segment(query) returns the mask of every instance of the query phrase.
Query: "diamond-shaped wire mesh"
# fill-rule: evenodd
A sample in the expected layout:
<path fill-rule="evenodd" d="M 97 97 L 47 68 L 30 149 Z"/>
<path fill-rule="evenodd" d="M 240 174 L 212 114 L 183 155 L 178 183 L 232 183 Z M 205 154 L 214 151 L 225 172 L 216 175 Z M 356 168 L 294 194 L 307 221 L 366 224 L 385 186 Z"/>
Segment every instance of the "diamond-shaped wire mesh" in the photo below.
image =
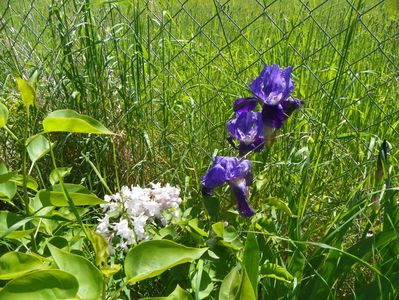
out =
<path fill-rule="evenodd" d="M 373 140 L 389 139 L 392 154 L 397 152 L 399 106 L 396 102 L 398 97 L 398 12 L 394 1 L 327 0 L 323 1 L 232 0 L 98 1 L 81 0 L 63 1 L 34 0 L 30 1 L 3 1 L 1 5 L 0 73 L 1 95 L 9 104 L 15 101 L 15 88 L 12 77 L 16 75 L 28 77 L 38 70 L 40 76 L 38 105 L 46 111 L 58 108 L 72 108 L 100 119 L 123 136 L 117 143 L 123 176 L 130 182 L 147 182 L 164 176 L 183 182 L 189 177 L 199 180 L 198 169 L 206 170 L 215 148 L 223 154 L 234 154 L 226 141 L 225 123 L 232 115 L 232 103 L 237 97 L 249 96 L 248 85 L 265 64 L 293 65 L 296 88 L 294 95 L 307 103 L 282 132 L 289 139 L 277 145 L 281 149 L 272 158 L 268 168 L 274 172 L 269 182 L 275 190 L 282 172 L 295 173 L 299 167 L 279 169 L 281 161 L 294 165 L 292 158 L 316 140 L 328 159 L 317 163 L 317 176 L 321 187 L 329 186 L 331 179 L 344 180 L 347 175 L 364 177 L 365 164 L 373 163 L 365 159 Z M 327 183 L 323 179 L 328 172 L 334 174 Z"/>

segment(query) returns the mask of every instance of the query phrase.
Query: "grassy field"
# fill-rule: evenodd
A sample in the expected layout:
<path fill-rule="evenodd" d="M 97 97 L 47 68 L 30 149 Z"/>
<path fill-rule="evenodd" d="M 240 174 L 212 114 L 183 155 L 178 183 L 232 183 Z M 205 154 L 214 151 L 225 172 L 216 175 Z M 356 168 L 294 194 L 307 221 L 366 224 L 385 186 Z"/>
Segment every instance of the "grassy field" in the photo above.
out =
<path fill-rule="evenodd" d="M 330 0 L 326 1 L 258 1 L 165 0 L 159 1 L 54 1 L 36 0 L 32 1 L 3 1 L 0 5 L 0 100 L 9 107 L 13 133 L 23 133 L 23 121 L 14 76 L 30 77 L 34 72 L 38 73 L 38 103 L 33 116 L 35 127 L 30 129 L 32 134 L 40 130 L 42 117 L 54 109 L 70 108 L 94 117 L 119 135 L 115 137 L 75 136 L 60 134 L 55 149 L 59 166 L 74 166 L 68 182 L 81 183 L 102 196 L 106 192 L 90 162 L 98 169 L 112 191 L 117 191 L 120 185 L 135 184 L 147 185 L 151 182 L 172 182 L 184 190 L 185 206 L 203 207 L 199 181 L 210 165 L 212 155 L 236 155 L 227 141 L 226 121 L 233 117 L 232 105 L 236 98 L 250 96 L 248 86 L 266 64 L 294 67 L 293 76 L 296 87 L 293 94 L 306 104 L 281 130 L 276 143 L 270 152 L 257 154 L 252 158 L 257 183 L 250 199 L 256 209 L 277 222 L 272 232 L 291 241 L 301 241 L 304 248 L 292 247 L 286 240 L 274 246 L 280 262 L 284 261 L 291 274 L 297 274 L 297 249 L 314 257 L 299 264 L 310 274 L 328 264 L 329 254 L 322 258 L 314 254 L 322 242 L 344 250 L 369 232 L 376 234 L 382 230 L 383 211 L 372 213 L 369 205 L 378 194 L 381 201 L 397 202 L 398 198 L 393 189 L 398 188 L 399 130 L 399 81 L 398 77 L 399 11 L 395 1 Z M 371 282 L 364 271 L 364 277 L 358 275 L 359 269 L 347 271 L 347 283 L 329 278 L 332 273 L 318 273 L 339 298 L 347 295 L 360 282 Z M 3 131 L 0 135 L 0 156 L 13 169 L 21 168 L 14 152 L 9 146 L 7 135 Z M 263 200 L 274 196 L 285 201 L 295 217 L 291 218 L 279 212 L 271 214 Z M 383 182 L 376 180 L 377 159 L 384 140 L 388 143 L 389 162 L 385 165 Z M 47 160 L 42 160 L 32 174 L 43 178 L 43 185 L 48 184 L 45 174 L 52 168 Z M 379 269 L 378 261 L 363 257 L 365 261 Z M 221 199 L 228 198 L 229 193 L 225 190 L 219 194 Z"/>

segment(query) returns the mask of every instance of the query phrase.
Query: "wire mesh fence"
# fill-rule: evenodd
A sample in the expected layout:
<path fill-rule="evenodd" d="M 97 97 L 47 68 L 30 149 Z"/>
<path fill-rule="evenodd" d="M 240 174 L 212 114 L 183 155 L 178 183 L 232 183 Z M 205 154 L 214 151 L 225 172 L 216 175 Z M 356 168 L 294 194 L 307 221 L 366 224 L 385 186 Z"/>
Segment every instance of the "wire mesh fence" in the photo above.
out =
<path fill-rule="evenodd" d="M 320 188 L 329 186 L 332 181 L 346 181 L 347 176 L 364 177 L 365 168 L 375 162 L 374 145 L 386 138 L 391 144 L 391 153 L 397 153 L 398 123 L 398 53 L 399 37 L 398 8 L 395 1 L 330 0 L 322 1 L 276 1 L 265 0 L 237 1 L 233 0 L 105 1 L 74 0 L 66 1 L 9 1 L 1 2 L 0 96 L 17 111 L 14 75 L 30 77 L 35 71 L 39 73 L 39 106 L 45 111 L 57 108 L 72 108 L 101 120 L 121 135 L 120 141 L 116 141 L 122 176 L 133 182 L 149 181 L 164 176 L 171 177 L 183 182 L 189 178 L 196 180 L 202 175 L 197 172 L 206 168 L 215 148 L 221 153 L 232 153 L 226 140 L 225 123 L 232 115 L 232 103 L 237 97 L 249 96 L 248 85 L 265 64 L 293 65 L 296 86 L 295 96 L 304 100 L 305 106 L 280 134 L 289 138 L 275 146 L 280 147 L 267 166 L 272 171 L 270 186 L 277 182 L 274 178 L 297 172 L 307 163 L 310 174 L 313 169 Z M 92 147 L 100 147 L 100 151 L 93 155 L 89 149 L 75 149 L 77 156 L 86 151 L 93 160 L 99 160 L 105 150 L 101 148 L 109 143 L 108 139 L 92 142 Z M 313 156 L 309 145 L 317 145 L 320 154 L 321 160 Z M 292 167 L 282 169 L 277 166 L 283 161 Z M 104 155 L 103 162 L 110 164 L 108 154 Z M 335 174 L 324 181 L 326 173 Z"/>

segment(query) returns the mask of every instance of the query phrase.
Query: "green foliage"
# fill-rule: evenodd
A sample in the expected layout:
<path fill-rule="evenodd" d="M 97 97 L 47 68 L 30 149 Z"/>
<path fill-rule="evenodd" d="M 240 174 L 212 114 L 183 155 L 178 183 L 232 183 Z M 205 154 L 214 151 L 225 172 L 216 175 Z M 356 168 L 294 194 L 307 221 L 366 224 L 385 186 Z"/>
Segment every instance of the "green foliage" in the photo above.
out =
<path fill-rule="evenodd" d="M 113 133 L 96 120 L 86 115 L 83 115 L 69 109 L 65 110 L 60 110 L 51 112 L 43 121 L 43 127 L 45 132 L 65 132 L 82 133 L 105 134 L 113 134 Z"/>
<path fill-rule="evenodd" d="M 31 140 L 30 138 L 27 143 L 27 150 L 30 160 L 31 158 L 32 163 L 34 163 L 50 151 L 50 146 L 51 148 L 50 142 L 44 136 L 40 135 L 33 136 Z"/>
<path fill-rule="evenodd" d="M 231 271 L 226 277 L 223 281 L 219 293 L 219 300 L 228 300 L 232 299 L 237 300 L 242 300 L 246 299 L 251 300 L 256 300 L 255 294 L 253 289 L 249 278 L 245 269 L 241 269 L 241 273 L 236 266 Z"/>
<path fill-rule="evenodd" d="M 36 96 L 34 88 L 33 88 L 29 82 L 21 78 L 17 77 L 16 80 L 18 87 L 19 91 L 20 91 L 23 104 L 28 108 L 32 105 L 35 105 Z"/>
<path fill-rule="evenodd" d="M 48 265 L 44 263 L 44 261 L 35 256 L 20 252 L 8 252 L 0 257 L 0 280 L 7 280 L 14 279 L 31 271 L 38 270 L 47 269 Z"/>
<path fill-rule="evenodd" d="M 45 0 L 28 1 L 4 1 L 0 4 L 4 26 L 0 43 L 0 144 L 0 299 L 137 299 L 304 299 L 396 299 L 399 293 L 398 184 L 398 83 L 397 79 L 398 9 L 395 1 L 298 1 L 288 4 L 283 1 L 185 1 L 183 10 L 180 1 L 55 1 L 50 7 Z M 211 154 L 232 155 L 236 153 L 226 142 L 225 122 L 232 116 L 232 103 L 236 98 L 249 96 L 248 85 L 264 64 L 294 65 L 296 96 L 306 101 L 305 107 L 279 131 L 271 151 L 253 155 L 254 184 L 250 192 L 250 203 L 258 212 L 250 221 L 237 217 L 226 189 L 220 189 L 210 198 L 202 198 L 199 188 L 201 177 L 207 168 Z M 155 227 L 148 229 L 156 240 L 140 243 L 127 253 L 108 251 L 108 241 L 95 231 L 103 195 L 126 184 L 143 185 L 157 181 L 174 183 L 182 188 L 184 214 L 181 220 L 158 231 Z M 10 73 L 29 79 L 10 80 Z M 121 133 L 116 135 L 102 124 Z"/>
<path fill-rule="evenodd" d="M 126 274 L 130 283 L 134 283 L 142 280 L 156 276 L 177 265 L 187 263 L 200 258 L 207 250 L 207 248 L 193 248 L 184 246 L 168 240 L 155 240 L 151 241 L 143 242 L 131 249 L 126 257 L 124 265 Z"/>
<path fill-rule="evenodd" d="M 8 117 L 8 112 L 9 114 L 7 107 L 2 103 L 0 103 L 0 128 L 4 127 L 7 123 Z"/>
<path fill-rule="evenodd" d="M 89 261 L 83 257 L 79 255 L 71 254 L 57 248 L 49 244 L 48 246 L 53 258 L 60 270 L 61 270 L 74 275 L 78 281 L 79 287 L 78 294 L 80 298 L 89 300 L 93 300 L 100 299 L 104 284 L 102 275 L 100 271 Z"/>
<path fill-rule="evenodd" d="M 38 271 L 32 272 L 17 278 L 7 283 L 0 291 L 0 300 L 29 300 L 33 299 L 44 300 L 79 299 L 75 297 L 78 290 L 78 283 L 74 276 L 68 273 L 58 270 L 48 270 L 44 271 Z"/>

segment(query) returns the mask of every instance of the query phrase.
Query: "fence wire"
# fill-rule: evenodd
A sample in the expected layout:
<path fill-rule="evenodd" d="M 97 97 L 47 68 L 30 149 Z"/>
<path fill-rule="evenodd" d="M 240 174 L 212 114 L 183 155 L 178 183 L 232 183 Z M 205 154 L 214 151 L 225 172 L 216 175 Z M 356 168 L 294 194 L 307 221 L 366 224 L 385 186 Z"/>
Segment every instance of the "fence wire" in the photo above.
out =
<path fill-rule="evenodd" d="M 324 145 L 324 152 L 329 159 L 316 175 L 322 183 L 324 174 L 334 164 L 335 180 L 353 173 L 354 168 L 363 175 L 364 166 L 371 162 L 363 159 L 376 141 L 386 139 L 391 143 L 391 153 L 397 153 L 399 107 L 397 103 L 399 87 L 398 80 L 399 10 L 395 1 L 352 0 L 296 1 L 251 0 L 247 1 L 224 0 L 94 1 L 85 0 L 51 1 L 40 0 L 8 1 L 0 3 L 0 73 L 1 97 L 10 105 L 16 102 L 14 76 L 30 77 L 36 70 L 39 74 L 39 106 L 49 111 L 56 108 L 72 108 L 100 119 L 123 136 L 121 160 L 127 170 L 124 175 L 128 178 L 140 170 L 141 177 L 137 179 L 147 181 L 163 175 L 164 170 L 169 170 L 169 176 L 182 180 L 181 173 L 197 178 L 196 167 L 205 168 L 216 147 L 220 153 L 229 153 L 225 128 L 226 118 L 232 117 L 232 103 L 237 97 L 249 96 L 248 85 L 265 64 L 293 65 L 296 85 L 295 96 L 304 100 L 305 106 L 281 134 L 296 137 L 281 146 L 286 157 L 293 157 L 293 149 L 304 149 L 311 138 Z M 283 156 L 274 156 L 271 163 L 279 164 Z"/>

